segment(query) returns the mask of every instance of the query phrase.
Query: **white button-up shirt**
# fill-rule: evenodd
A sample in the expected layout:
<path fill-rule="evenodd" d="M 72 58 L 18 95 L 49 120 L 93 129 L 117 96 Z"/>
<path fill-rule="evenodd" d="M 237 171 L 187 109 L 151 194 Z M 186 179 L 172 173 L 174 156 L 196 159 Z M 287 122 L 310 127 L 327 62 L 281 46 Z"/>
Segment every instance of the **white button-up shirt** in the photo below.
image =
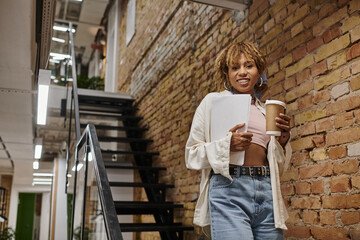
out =
<path fill-rule="evenodd" d="M 212 100 L 214 96 L 232 95 L 232 93 L 228 91 L 219 92 L 209 93 L 202 101 L 195 112 L 188 140 L 186 144 L 185 159 L 187 168 L 197 170 L 202 170 L 200 186 L 200 194 L 196 206 L 194 214 L 194 224 L 203 227 L 210 225 L 210 218 L 208 202 L 208 190 L 209 186 L 211 169 L 216 173 L 233 180 L 229 174 L 230 150 L 230 144 L 232 133 L 228 132 L 224 138 L 211 142 L 210 130 L 211 122 L 211 112 Z M 269 164 L 272 190 L 275 228 L 287 229 L 285 222 L 288 217 L 287 210 L 282 198 L 280 186 L 280 175 L 284 172 L 284 167 L 289 165 L 292 151 L 289 142 L 285 147 L 286 157 L 282 147 L 273 135 L 269 141 L 267 159 Z M 262 103 L 257 99 L 255 104 L 264 115 L 266 113 Z"/>

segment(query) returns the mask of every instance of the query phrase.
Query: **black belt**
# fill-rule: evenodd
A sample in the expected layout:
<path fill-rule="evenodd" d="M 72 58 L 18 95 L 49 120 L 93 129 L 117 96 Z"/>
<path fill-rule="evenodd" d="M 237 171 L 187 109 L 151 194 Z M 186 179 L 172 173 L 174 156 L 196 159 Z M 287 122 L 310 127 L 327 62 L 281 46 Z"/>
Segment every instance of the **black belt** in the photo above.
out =
<path fill-rule="evenodd" d="M 235 175 L 239 176 L 242 175 L 246 175 L 254 177 L 261 177 L 270 176 L 270 168 L 267 166 L 253 166 L 255 167 L 247 166 L 231 166 L 230 165 L 229 170 L 230 175 Z"/>

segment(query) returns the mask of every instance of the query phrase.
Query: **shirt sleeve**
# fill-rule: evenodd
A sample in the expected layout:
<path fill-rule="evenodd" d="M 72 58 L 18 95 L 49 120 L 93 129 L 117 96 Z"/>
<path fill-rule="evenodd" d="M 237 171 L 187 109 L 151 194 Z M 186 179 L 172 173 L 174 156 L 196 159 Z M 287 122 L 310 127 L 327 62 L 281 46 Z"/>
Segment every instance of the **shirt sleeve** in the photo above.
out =
<path fill-rule="evenodd" d="M 230 150 L 230 143 L 232 134 L 230 131 L 224 138 L 211 142 L 207 142 L 205 133 L 206 129 L 206 123 L 205 114 L 207 101 L 204 99 L 197 109 L 194 116 L 191 128 L 189 137 L 186 144 L 185 155 L 186 166 L 187 168 L 196 170 L 212 168 L 215 173 L 220 174 L 232 180 L 229 174 Z"/>

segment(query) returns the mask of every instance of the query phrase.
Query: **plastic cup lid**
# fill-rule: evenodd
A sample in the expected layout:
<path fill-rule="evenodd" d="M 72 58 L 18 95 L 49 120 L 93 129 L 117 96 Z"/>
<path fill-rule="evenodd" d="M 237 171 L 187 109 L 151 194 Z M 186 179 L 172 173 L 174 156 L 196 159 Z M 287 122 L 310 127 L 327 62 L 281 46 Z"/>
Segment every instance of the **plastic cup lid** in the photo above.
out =
<path fill-rule="evenodd" d="M 286 104 L 284 102 L 276 100 L 266 100 L 265 105 L 270 104 L 275 104 L 283 106 L 285 108 L 286 108 Z"/>

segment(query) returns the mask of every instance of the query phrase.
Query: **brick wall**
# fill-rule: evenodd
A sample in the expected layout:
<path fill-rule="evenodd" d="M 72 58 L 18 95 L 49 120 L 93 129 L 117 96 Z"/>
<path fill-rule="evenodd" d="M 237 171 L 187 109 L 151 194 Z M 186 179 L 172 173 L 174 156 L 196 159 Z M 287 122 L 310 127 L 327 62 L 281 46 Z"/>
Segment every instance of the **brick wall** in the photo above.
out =
<path fill-rule="evenodd" d="M 360 239 L 360 173 L 359 169 L 360 147 L 360 1 L 334 0 L 325 1 L 255 0 L 243 17 L 241 13 L 185 1 L 156 0 L 152 1 L 137 0 L 136 34 L 128 46 L 125 46 L 126 12 L 124 12 L 121 27 L 119 78 L 119 91 L 131 93 L 136 97 L 140 115 L 145 119 L 140 123 L 151 128 L 145 135 L 155 141 L 148 147 L 153 151 L 159 151 L 161 155 L 154 160 L 154 165 L 167 167 L 167 171 L 161 174 L 161 181 L 174 184 L 175 188 L 167 192 L 167 200 L 183 204 L 186 208 L 176 212 L 176 220 L 191 225 L 201 172 L 187 170 L 184 163 L 184 149 L 194 112 L 201 100 L 208 92 L 223 90 L 213 75 L 214 59 L 221 49 L 233 41 L 254 41 L 267 57 L 268 63 L 267 71 L 269 82 L 268 98 L 281 100 L 287 103 L 288 114 L 293 115 L 291 144 L 293 148 L 292 166 L 282 177 L 282 192 L 289 211 L 288 230 L 285 234 L 288 239 Z M 202 231 L 197 227 L 195 233 L 185 233 L 185 239 L 199 239 Z M 139 239 L 160 239 L 157 233 L 139 234 Z M 144 192 L 136 191 L 136 199 L 145 198 Z M 126 10 L 126 0 L 122 8 Z M 150 216 L 142 220 L 151 220 Z"/>

